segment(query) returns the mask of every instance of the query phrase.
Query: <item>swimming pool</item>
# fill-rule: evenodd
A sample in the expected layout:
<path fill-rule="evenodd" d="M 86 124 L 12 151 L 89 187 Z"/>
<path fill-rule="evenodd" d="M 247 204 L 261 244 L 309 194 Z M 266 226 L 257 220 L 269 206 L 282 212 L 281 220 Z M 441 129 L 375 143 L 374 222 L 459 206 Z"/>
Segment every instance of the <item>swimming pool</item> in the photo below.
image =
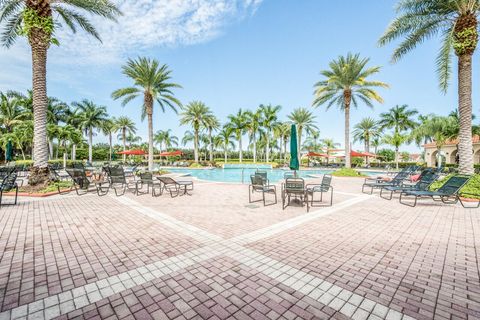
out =
<path fill-rule="evenodd" d="M 222 169 L 218 168 L 210 169 L 201 169 L 179 168 L 167 168 L 167 170 L 171 172 L 187 174 L 193 177 L 203 180 L 221 182 L 229 182 L 242 183 L 242 173 L 243 175 L 243 182 L 248 183 L 250 179 L 250 175 L 254 174 L 256 170 L 255 168 L 230 168 Z M 274 169 L 266 169 L 262 168 L 261 171 L 266 171 L 270 182 L 274 183 L 284 179 L 285 172 L 290 172 L 290 170 Z M 333 172 L 333 170 L 298 170 L 297 175 L 303 178 L 307 178 L 311 175 L 320 175 Z M 368 175 L 379 175 L 381 172 L 363 172 Z"/>

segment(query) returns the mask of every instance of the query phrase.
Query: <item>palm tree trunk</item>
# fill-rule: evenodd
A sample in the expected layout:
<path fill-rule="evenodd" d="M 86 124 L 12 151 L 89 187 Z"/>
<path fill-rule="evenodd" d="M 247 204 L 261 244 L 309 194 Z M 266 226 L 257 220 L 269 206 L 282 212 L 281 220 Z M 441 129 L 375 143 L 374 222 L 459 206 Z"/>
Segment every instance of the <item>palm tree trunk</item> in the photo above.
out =
<path fill-rule="evenodd" d="M 212 134 L 212 130 L 213 129 L 209 128 L 209 141 L 210 147 L 209 145 L 210 152 L 209 150 L 210 154 L 210 163 L 213 163 L 213 143 Z"/>
<path fill-rule="evenodd" d="M 113 150 L 112 141 L 112 134 L 110 131 L 109 136 L 109 162 L 113 161 L 112 160 L 112 148 Z"/>
<path fill-rule="evenodd" d="M 34 150 L 33 154 L 34 162 L 29 180 L 29 185 L 36 185 L 45 182 L 48 178 L 48 152 L 47 133 L 46 129 L 47 125 L 47 107 L 48 103 L 46 81 L 46 70 L 48 43 L 44 42 L 44 32 L 40 30 L 35 30 L 34 34 L 30 35 L 30 42 L 32 53 L 32 80 L 33 102 L 34 134 Z"/>
<path fill-rule="evenodd" d="M 369 152 L 369 143 L 368 138 L 365 142 L 365 150 L 368 154 Z M 369 157 L 366 157 L 366 165 L 368 166 L 370 162 Z"/>
<path fill-rule="evenodd" d="M 253 136 L 253 162 L 256 163 L 257 159 L 257 148 L 256 135 L 254 131 Z"/>
<path fill-rule="evenodd" d="M 49 159 L 53 159 L 53 143 L 52 139 L 47 139 L 48 147 L 49 155 Z"/>
<path fill-rule="evenodd" d="M 298 158 L 299 166 L 301 166 L 301 153 L 302 133 L 303 129 L 300 125 L 298 128 L 298 144 L 297 148 Z"/>
<path fill-rule="evenodd" d="M 345 105 L 345 111 L 344 109 L 345 115 L 345 168 L 351 168 L 350 139 L 350 112 L 349 103 Z"/>
<path fill-rule="evenodd" d="M 242 139 L 241 134 L 238 138 L 239 142 L 239 162 L 241 163 L 243 159 L 242 148 Z"/>
<path fill-rule="evenodd" d="M 93 153 L 93 129 L 90 127 L 88 131 L 88 135 L 89 143 L 88 141 L 89 147 L 89 162 L 92 163 Z"/>
<path fill-rule="evenodd" d="M 198 163 L 199 159 L 199 141 L 199 134 L 198 129 L 195 128 L 194 131 L 194 159 L 195 163 Z"/>
<path fill-rule="evenodd" d="M 76 144 L 73 144 L 72 147 L 72 153 L 71 157 L 72 161 L 76 161 Z"/>
<path fill-rule="evenodd" d="M 228 157 L 227 152 L 227 148 L 225 144 L 224 153 L 224 157 L 225 161 L 223 162 L 227 163 Z"/>
<path fill-rule="evenodd" d="M 283 155 L 284 159 L 284 163 L 286 163 L 287 159 L 287 139 L 284 139 L 283 142 L 284 150 Z"/>
<path fill-rule="evenodd" d="M 122 128 L 122 134 L 123 150 L 125 152 L 126 150 L 126 128 Z M 125 164 L 126 160 L 126 154 L 124 152 L 123 156 L 123 161 Z"/>
<path fill-rule="evenodd" d="M 399 148 L 398 145 L 395 149 L 395 158 L 396 168 L 398 171 L 399 167 Z"/>
<path fill-rule="evenodd" d="M 153 145 L 153 114 L 151 111 L 148 115 L 147 113 L 148 121 L 148 170 L 151 171 L 153 170 L 153 154 L 154 150 Z"/>
<path fill-rule="evenodd" d="M 269 148 L 270 142 L 270 132 L 271 131 L 267 130 L 266 139 L 266 145 L 267 143 L 266 150 L 266 162 L 269 162 L 270 152 Z"/>
<path fill-rule="evenodd" d="M 459 158 L 459 172 L 462 174 L 474 174 L 473 158 L 472 127 L 472 96 L 471 98 L 472 90 L 472 56 L 469 54 L 465 54 L 458 57 L 458 85 L 459 107 L 460 126 L 458 150 Z"/>

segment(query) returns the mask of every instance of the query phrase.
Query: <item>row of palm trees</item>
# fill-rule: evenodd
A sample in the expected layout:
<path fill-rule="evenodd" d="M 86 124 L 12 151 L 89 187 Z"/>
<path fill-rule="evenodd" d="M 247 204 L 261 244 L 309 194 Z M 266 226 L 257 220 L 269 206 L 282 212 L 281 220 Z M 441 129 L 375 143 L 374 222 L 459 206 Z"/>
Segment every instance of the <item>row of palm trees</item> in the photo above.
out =
<path fill-rule="evenodd" d="M 441 90 L 446 90 L 451 72 L 451 57 L 453 51 L 458 58 L 459 140 L 460 173 L 473 174 L 472 137 L 472 58 L 478 42 L 478 17 L 480 13 L 480 0 L 401 0 L 398 4 L 396 17 L 379 40 L 381 46 L 403 37 L 405 38 L 394 51 L 392 61 L 396 62 L 422 42 L 437 34 L 442 35 L 442 45 L 437 59 Z M 28 40 L 32 53 L 32 98 L 34 127 L 33 134 L 35 163 L 31 175 L 30 183 L 34 184 L 44 182 L 48 177 L 47 109 L 48 105 L 46 74 L 48 47 L 59 42 L 52 35 L 66 25 L 74 34 L 79 27 L 99 40 L 99 34 L 83 12 L 112 20 L 118 19 L 121 13 L 115 4 L 108 0 L 100 1 L 78 0 L 73 2 L 64 0 L 54 1 L 6 0 L 0 2 L 0 23 L 4 28 L 0 40 L 7 48 L 11 47 L 19 36 L 25 36 Z M 378 87 L 386 87 L 386 83 L 366 80 L 370 76 L 379 72 L 379 67 L 366 68 L 369 59 L 362 59 L 357 55 L 348 55 L 330 63 L 330 70 L 322 72 L 324 79 L 316 84 L 314 106 L 326 105 L 327 108 L 334 105 L 338 106 L 345 112 L 345 133 L 346 165 L 350 167 L 350 108 L 361 102 L 371 107 L 372 101 L 382 102 L 381 97 L 373 90 Z M 114 92 L 113 98 L 124 98 L 123 105 L 143 94 L 143 114 L 148 118 L 149 134 L 149 168 L 153 166 L 153 129 L 152 118 L 154 101 L 162 108 L 180 106 L 179 101 L 173 96 L 171 89 L 179 86 L 169 83 L 170 73 L 166 66 L 145 60 L 130 61 L 124 68 L 123 73 L 134 80 L 134 86 Z"/>

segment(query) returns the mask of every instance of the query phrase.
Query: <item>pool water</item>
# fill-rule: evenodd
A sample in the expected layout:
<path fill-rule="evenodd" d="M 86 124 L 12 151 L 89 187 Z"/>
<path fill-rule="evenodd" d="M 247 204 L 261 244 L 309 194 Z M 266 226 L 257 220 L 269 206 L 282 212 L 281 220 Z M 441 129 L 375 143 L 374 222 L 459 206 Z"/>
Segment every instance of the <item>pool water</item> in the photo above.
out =
<path fill-rule="evenodd" d="M 178 168 L 168 168 L 167 170 L 171 172 L 187 174 L 190 176 L 203 180 L 221 182 L 231 182 L 242 183 L 242 170 L 243 172 L 243 182 L 247 184 L 250 180 L 250 176 L 255 173 L 257 169 L 253 168 L 231 168 L 221 169 L 217 168 L 211 169 L 200 169 Z M 274 169 L 263 169 L 262 167 L 261 171 L 266 171 L 268 178 L 271 183 L 274 183 L 284 179 L 284 174 L 287 172 L 291 172 L 290 170 Z M 333 172 L 332 170 L 297 170 L 297 175 L 303 178 L 307 178 L 311 175 L 321 175 Z M 381 172 L 363 172 L 368 175 L 379 175 Z"/>

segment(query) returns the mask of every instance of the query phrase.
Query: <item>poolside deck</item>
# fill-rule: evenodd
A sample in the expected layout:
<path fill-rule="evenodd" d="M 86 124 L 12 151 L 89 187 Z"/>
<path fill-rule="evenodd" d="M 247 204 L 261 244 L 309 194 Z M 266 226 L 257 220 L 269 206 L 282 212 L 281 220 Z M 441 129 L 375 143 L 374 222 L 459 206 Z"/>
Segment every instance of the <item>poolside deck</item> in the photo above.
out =
<path fill-rule="evenodd" d="M 395 200 L 389 201 L 360 193 L 361 178 L 334 178 L 335 195 L 333 207 L 313 208 L 308 214 L 305 208 L 289 207 L 283 211 L 280 204 L 264 207 L 259 203 L 249 205 L 246 185 L 196 182 L 194 195 L 176 198 L 127 195 L 123 197 L 90 195 L 79 197 L 73 194 L 40 199 L 20 198 L 20 205 L 0 208 L 0 319 L 101 319 L 434 319 L 480 319 L 480 209 L 465 209 L 456 205 L 421 204 L 414 208 L 402 206 Z"/>

